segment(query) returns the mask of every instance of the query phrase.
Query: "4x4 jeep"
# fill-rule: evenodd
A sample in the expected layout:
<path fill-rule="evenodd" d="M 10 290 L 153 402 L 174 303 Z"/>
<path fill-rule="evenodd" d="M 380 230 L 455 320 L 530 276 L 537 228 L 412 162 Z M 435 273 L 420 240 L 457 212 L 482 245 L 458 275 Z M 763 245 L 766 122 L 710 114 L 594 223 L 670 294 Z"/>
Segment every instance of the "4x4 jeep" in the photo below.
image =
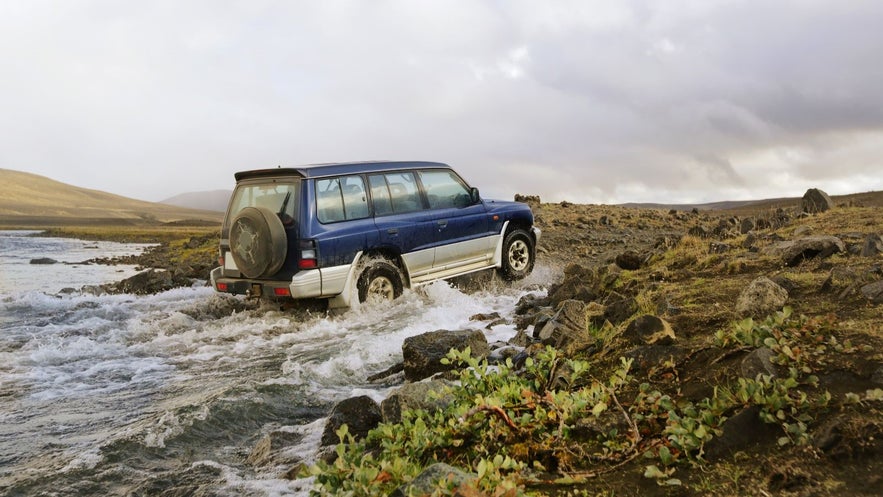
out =
<path fill-rule="evenodd" d="M 403 288 L 495 267 L 505 279 L 521 279 L 533 270 L 539 230 L 534 227 L 531 209 L 522 203 L 481 200 L 478 190 L 466 184 L 448 165 L 431 162 L 362 162 L 244 171 L 235 174 L 236 184 L 221 230 L 219 266 L 211 272 L 211 281 L 217 292 L 263 297 L 330 299 L 331 307 L 348 307 L 355 295 L 362 303 L 370 298 L 393 299 L 401 295 Z"/>

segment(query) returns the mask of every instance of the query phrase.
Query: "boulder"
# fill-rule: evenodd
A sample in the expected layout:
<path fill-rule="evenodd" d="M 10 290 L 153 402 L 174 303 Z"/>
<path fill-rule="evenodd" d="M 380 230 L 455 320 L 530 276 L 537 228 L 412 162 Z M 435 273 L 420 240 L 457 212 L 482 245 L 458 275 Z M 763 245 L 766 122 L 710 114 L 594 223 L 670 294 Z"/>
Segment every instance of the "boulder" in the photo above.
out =
<path fill-rule="evenodd" d="M 638 311 L 638 305 L 636 299 L 632 297 L 627 297 L 610 302 L 604 309 L 603 315 L 603 319 L 614 325 L 618 325 L 624 322 Z M 604 323 L 595 323 L 599 325 Z"/>
<path fill-rule="evenodd" d="M 834 204 L 831 198 L 824 191 L 813 188 L 807 190 L 804 195 L 799 204 L 799 210 L 802 212 L 813 214 L 826 211 L 834 207 Z"/>
<path fill-rule="evenodd" d="M 418 381 L 437 373 L 452 370 L 455 366 L 442 364 L 441 361 L 451 349 L 463 350 L 469 347 L 471 351 L 472 357 L 483 358 L 489 354 L 490 350 L 487 340 L 483 332 L 479 330 L 437 330 L 406 338 L 402 346 L 405 377 L 406 381 Z"/>
<path fill-rule="evenodd" d="M 382 420 L 381 409 L 373 399 L 364 395 L 344 400 L 335 405 L 325 425 L 321 441 L 321 446 L 335 445 L 340 442 L 336 432 L 342 425 L 346 424 L 349 432 L 357 440 L 365 437 L 369 431 L 378 425 Z"/>
<path fill-rule="evenodd" d="M 883 280 L 879 281 L 862 286 L 860 290 L 863 296 L 867 299 L 873 304 L 879 304 L 883 303 Z"/>
<path fill-rule="evenodd" d="M 435 463 L 424 470 L 412 480 L 406 484 L 398 488 L 391 493 L 391 497 L 422 496 L 436 495 L 440 482 L 445 482 L 445 488 L 458 487 L 471 480 L 479 478 L 473 474 L 467 473 L 459 469 L 444 463 Z M 461 495 L 459 492 L 453 495 Z"/>
<path fill-rule="evenodd" d="M 751 218 L 746 218 L 741 220 L 740 227 L 740 234 L 746 234 L 750 232 L 755 229 L 755 221 Z"/>
<path fill-rule="evenodd" d="M 669 323 L 663 319 L 657 316 L 646 314 L 633 320 L 627 327 L 621 336 L 633 344 L 638 345 L 656 344 L 657 345 L 671 345 L 674 341 L 676 337 Z"/>
<path fill-rule="evenodd" d="M 832 236 L 811 236 L 792 241 L 783 241 L 775 244 L 766 249 L 765 253 L 780 257 L 786 266 L 796 266 L 806 259 L 810 259 L 816 257 L 825 258 L 837 253 L 846 252 L 846 247 L 843 241 L 836 237 Z"/>
<path fill-rule="evenodd" d="M 397 423 L 401 421 L 403 412 L 409 410 L 423 410 L 429 412 L 440 410 L 447 406 L 450 401 L 449 397 L 444 396 L 445 389 L 452 384 L 442 380 L 430 380 L 403 385 L 389 394 L 387 398 L 382 401 L 380 406 L 383 420 L 388 423 Z"/>
<path fill-rule="evenodd" d="M 860 254 L 863 257 L 874 257 L 883 252 L 883 238 L 878 234 L 869 234 L 865 240 L 862 246 Z"/>
<path fill-rule="evenodd" d="M 788 298 L 788 292 L 783 288 L 768 278 L 764 277 L 759 277 L 750 283 L 746 289 L 739 295 L 736 305 L 736 313 L 741 317 L 763 317 L 782 309 Z"/>

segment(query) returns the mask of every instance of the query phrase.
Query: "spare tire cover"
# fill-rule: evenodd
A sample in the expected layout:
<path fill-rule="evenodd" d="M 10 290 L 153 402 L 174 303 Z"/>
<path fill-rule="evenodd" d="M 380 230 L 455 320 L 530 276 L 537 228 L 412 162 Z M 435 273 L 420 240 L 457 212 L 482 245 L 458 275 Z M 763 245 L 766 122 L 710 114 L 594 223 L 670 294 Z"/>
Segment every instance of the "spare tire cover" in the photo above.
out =
<path fill-rule="evenodd" d="M 258 278 L 264 276 L 270 276 L 279 271 L 285 261 L 287 250 L 287 237 L 281 221 L 275 213 L 266 208 L 246 207 L 239 212 L 232 222 L 230 232 L 230 246 L 232 256 L 241 274 L 249 278 Z"/>

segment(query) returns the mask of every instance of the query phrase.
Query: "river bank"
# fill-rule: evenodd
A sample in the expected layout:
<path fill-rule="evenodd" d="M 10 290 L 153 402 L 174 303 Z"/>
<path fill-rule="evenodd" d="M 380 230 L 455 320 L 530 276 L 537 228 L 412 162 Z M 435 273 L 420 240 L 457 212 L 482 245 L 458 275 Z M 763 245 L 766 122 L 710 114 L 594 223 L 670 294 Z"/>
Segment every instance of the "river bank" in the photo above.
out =
<path fill-rule="evenodd" d="M 473 387 L 481 397 L 456 395 L 448 409 L 429 414 L 421 423 L 435 428 L 414 433 L 415 420 L 345 449 L 338 469 L 315 470 L 332 494 L 370 476 L 362 491 L 381 495 L 408 481 L 434 460 L 444 460 L 463 472 L 462 495 L 516 495 L 524 492 L 542 495 L 877 495 L 881 490 L 880 442 L 883 438 L 881 409 L 883 318 L 876 288 L 882 278 L 879 236 L 883 231 L 883 211 L 874 204 L 841 205 L 825 212 L 805 215 L 790 206 L 728 211 L 677 211 L 563 204 L 534 204 L 538 226 L 543 230 L 538 263 L 548 269 L 549 294 L 537 293 L 515 304 L 507 323 L 522 331 L 510 341 L 534 362 L 533 379 L 515 364 L 505 382 L 489 375 Z M 213 265 L 217 241 L 204 232 L 176 238 L 138 262 L 143 265 L 187 272 L 179 262 L 195 256 L 192 276 Z M 431 450 L 395 443 L 394 432 L 415 438 L 431 433 L 436 446 Z M 295 463 L 275 477 L 298 478 Z M 542 356 L 545 345 L 558 347 L 558 359 Z M 568 399 L 583 399 L 583 407 L 564 406 Z M 558 413 L 540 420 L 537 409 Z M 366 460 L 366 452 L 378 463 L 376 472 Z M 452 419 L 461 431 L 445 428 Z"/>

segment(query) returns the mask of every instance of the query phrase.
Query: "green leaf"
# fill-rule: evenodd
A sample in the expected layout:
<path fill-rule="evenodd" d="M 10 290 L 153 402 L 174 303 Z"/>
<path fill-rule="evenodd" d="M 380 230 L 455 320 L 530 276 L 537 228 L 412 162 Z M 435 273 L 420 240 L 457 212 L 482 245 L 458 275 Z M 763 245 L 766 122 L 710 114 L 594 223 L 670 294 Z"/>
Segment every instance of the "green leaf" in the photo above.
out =
<path fill-rule="evenodd" d="M 596 417 L 600 416 L 600 414 L 607 410 L 608 406 L 605 402 L 602 401 L 595 405 L 592 410 L 592 414 Z"/>
<path fill-rule="evenodd" d="M 650 465 L 645 468 L 644 477 L 647 478 L 658 479 L 665 478 L 667 475 L 655 465 Z"/>

